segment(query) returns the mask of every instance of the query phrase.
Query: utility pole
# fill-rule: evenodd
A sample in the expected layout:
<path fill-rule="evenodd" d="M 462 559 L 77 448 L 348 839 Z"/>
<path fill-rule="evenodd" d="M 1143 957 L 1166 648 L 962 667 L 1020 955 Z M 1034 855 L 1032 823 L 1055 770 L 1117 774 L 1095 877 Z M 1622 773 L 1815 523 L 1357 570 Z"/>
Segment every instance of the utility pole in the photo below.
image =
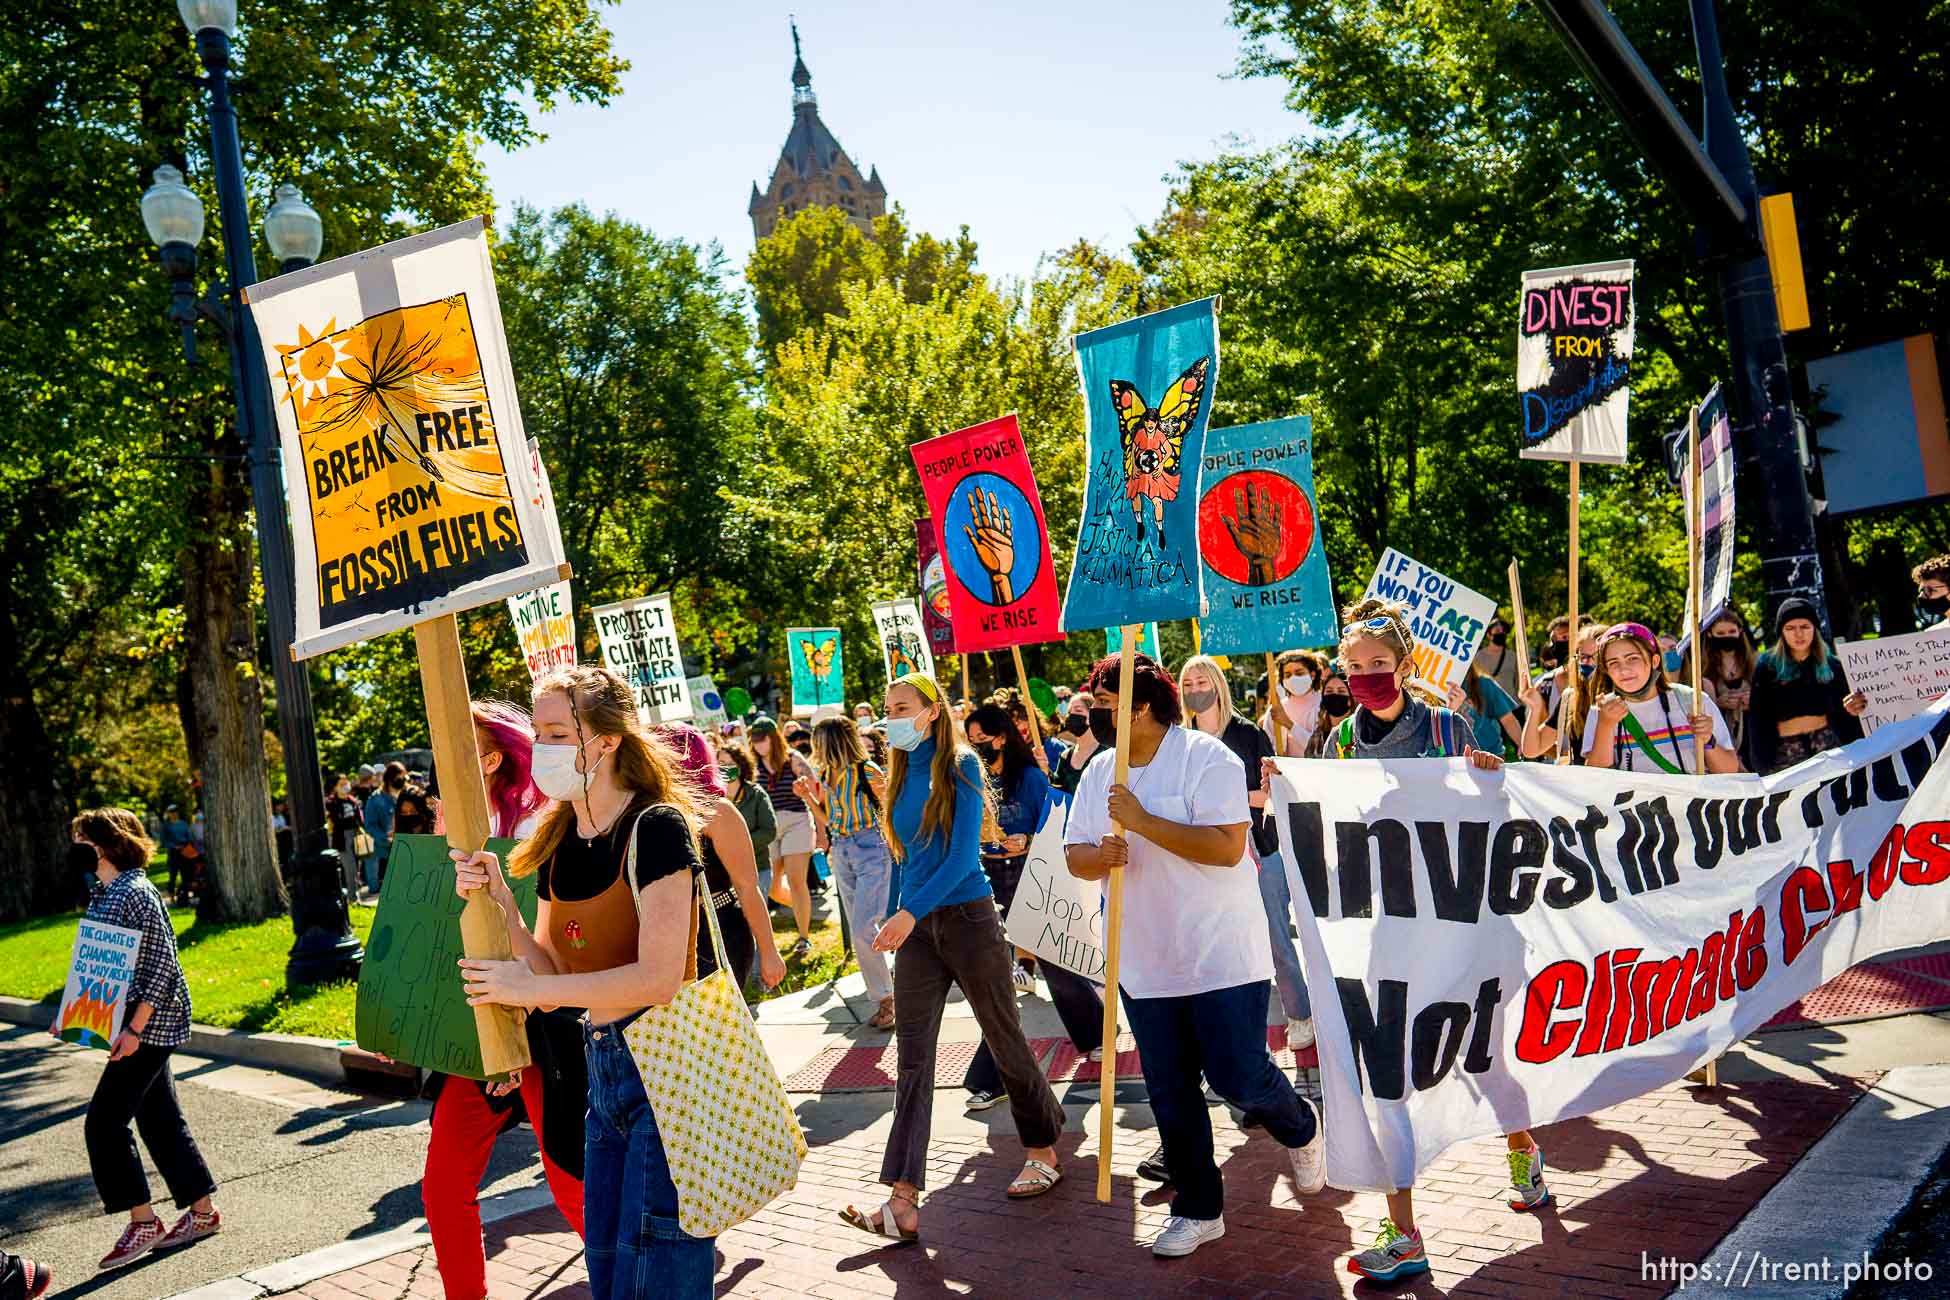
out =
<path fill-rule="evenodd" d="M 1768 627 L 1781 602 L 1796 595 L 1810 601 L 1828 626 L 1811 497 L 1801 463 L 1791 385 L 1769 267 L 1760 230 L 1758 187 L 1727 89 L 1713 0 L 1689 0 L 1704 101 L 1703 141 L 1694 136 L 1601 0 L 1535 0 L 1566 47 L 1700 229 L 1707 263 L 1716 273 L 1727 327 L 1734 440 L 1741 473 L 1739 500 L 1760 557 Z"/>

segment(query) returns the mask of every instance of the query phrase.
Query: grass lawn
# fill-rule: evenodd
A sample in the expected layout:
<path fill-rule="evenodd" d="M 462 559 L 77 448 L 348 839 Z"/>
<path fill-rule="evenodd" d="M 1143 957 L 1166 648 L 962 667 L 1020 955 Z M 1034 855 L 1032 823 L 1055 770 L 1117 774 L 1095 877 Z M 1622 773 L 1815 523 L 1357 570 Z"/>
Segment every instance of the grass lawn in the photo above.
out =
<path fill-rule="evenodd" d="M 197 1022 L 217 1027 L 345 1039 L 353 1038 L 356 985 L 350 980 L 286 991 L 283 968 L 294 937 L 288 917 L 251 924 L 206 925 L 197 923 L 192 907 L 171 908 L 171 916 Z M 0 927 L 0 995 L 45 1002 L 59 999 L 80 914 L 68 913 Z M 810 952 L 805 959 L 788 958 L 786 977 L 769 998 L 828 982 L 854 969 L 854 962 L 841 951 L 839 926 L 814 920 Z M 351 908 L 352 925 L 362 943 L 367 940 L 375 911 L 370 907 Z M 781 949 L 788 951 L 795 936 L 789 915 L 773 917 Z"/>

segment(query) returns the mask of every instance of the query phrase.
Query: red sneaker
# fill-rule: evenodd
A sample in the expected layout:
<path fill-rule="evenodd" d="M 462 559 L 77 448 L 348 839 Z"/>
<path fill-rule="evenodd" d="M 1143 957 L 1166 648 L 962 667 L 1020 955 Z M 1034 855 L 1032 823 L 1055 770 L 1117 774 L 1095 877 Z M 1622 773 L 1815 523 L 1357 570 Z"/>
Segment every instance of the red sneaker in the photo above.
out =
<path fill-rule="evenodd" d="M 127 1265 L 153 1249 L 164 1234 L 164 1228 L 159 1220 L 152 1218 L 148 1220 L 131 1221 L 126 1227 L 112 1250 L 99 1261 L 100 1270 L 110 1270 Z"/>
<path fill-rule="evenodd" d="M 207 1213 L 199 1212 L 193 1209 L 184 1213 L 175 1224 L 156 1244 L 154 1248 L 159 1251 L 182 1247 L 214 1234 L 220 1230 L 221 1223 L 219 1213 L 214 1210 Z"/>
<path fill-rule="evenodd" d="M 53 1274 L 51 1269 L 46 1266 L 26 1257 L 18 1257 L 26 1287 L 25 1294 L 26 1300 L 38 1300 L 46 1294 L 51 1285 Z"/>

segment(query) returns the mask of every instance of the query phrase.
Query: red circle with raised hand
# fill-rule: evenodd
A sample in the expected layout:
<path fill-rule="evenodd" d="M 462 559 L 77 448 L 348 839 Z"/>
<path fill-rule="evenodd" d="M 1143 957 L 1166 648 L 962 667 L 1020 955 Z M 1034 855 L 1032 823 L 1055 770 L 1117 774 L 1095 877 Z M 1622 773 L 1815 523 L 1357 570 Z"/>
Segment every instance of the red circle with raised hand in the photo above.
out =
<path fill-rule="evenodd" d="M 1201 556 L 1212 569 L 1234 583 L 1251 586 L 1286 580 L 1308 557 L 1317 531 L 1312 502 L 1293 480 L 1267 470 L 1246 470 L 1229 475 L 1207 489 L 1199 502 L 1198 531 Z"/>

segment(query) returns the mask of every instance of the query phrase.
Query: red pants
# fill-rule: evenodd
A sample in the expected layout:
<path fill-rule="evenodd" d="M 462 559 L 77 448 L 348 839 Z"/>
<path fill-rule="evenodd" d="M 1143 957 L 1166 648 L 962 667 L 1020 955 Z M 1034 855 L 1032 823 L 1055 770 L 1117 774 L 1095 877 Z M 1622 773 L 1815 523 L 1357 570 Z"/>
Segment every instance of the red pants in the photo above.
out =
<path fill-rule="evenodd" d="M 432 1130 L 422 1187 L 423 1203 L 447 1300 L 483 1300 L 487 1295 L 484 1248 L 477 1193 L 506 1113 L 495 1114 L 474 1081 L 451 1077 L 443 1083 L 432 1117 Z M 548 1185 L 559 1208 L 579 1237 L 583 1232 L 583 1184 L 551 1161 L 544 1145 L 541 1156 Z M 543 1089 L 540 1069 L 530 1067 L 522 1073 L 521 1096 L 539 1145 L 542 1139 Z"/>

